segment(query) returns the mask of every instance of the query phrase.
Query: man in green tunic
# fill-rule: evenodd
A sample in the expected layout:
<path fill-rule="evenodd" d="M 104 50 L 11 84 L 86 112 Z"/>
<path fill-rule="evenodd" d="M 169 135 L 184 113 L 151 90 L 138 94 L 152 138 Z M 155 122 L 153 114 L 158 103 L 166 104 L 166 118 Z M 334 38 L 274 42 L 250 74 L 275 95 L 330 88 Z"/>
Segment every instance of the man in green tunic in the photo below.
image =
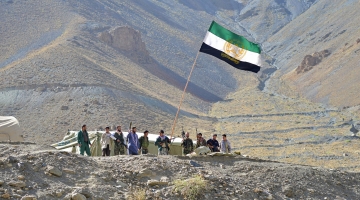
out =
<path fill-rule="evenodd" d="M 183 148 L 183 154 L 186 155 L 192 153 L 194 148 L 193 142 L 191 138 L 189 138 L 189 132 L 186 132 L 185 137 L 183 140 L 182 144 L 180 145 L 183 146 L 184 150 Z"/>
<path fill-rule="evenodd" d="M 145 130 L 147 131 L 144 131 L 144 136 L 141 136 L 139 139 L 139 143 L 140 145 L 139 150 L 141 150 L 142 154 L 147 154 L 148 152 L 149 141 L 148 136 L 149 131 Z"/>
<path fill-rule="evenodd" d="M 86 130 L 86 125 L 83 125 L 81 131 L 79 131 L 77 136 L 78 142 L 80 149 L 80 154 L 83 155 L 84 155 L 84 151 L 86 151 L 86 154 L 89 156 L 91 156 L 89 145 L 91 146 L 90 140 L 88 134 L 88 132 Z"/>

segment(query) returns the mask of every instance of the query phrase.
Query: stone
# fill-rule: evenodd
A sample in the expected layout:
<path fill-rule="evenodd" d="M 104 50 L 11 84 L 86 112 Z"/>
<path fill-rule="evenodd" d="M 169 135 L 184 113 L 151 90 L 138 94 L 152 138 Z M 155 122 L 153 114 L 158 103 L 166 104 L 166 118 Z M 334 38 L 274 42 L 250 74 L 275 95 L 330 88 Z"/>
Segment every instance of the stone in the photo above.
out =
<path fill-rule="evenodd" d="M 25 180 L 25 176 L 21 175 L 19 175 L 18 178 L 20 180 Z"/>
<path fill-rule="evenodd" d="M 86 200 L 86 197 L 83 195 L 79 193 L 73 193 L 71 196 L 71 200 Z"/>
<path fill-rule="evenodd" d="M 160 181 L 163 182 L 169 182 L 169 178 L 164 176 L 160 178 Z"/>
<path fill-rule="evenodd" d="M 125 183 L 119 180 L 118 180 L 115 182 L 119 185 L 116 187 L 120 186 L 121 187 L 125 187 L 125 188 L 129 186 Z"/>
<path fill-rule="evenodd" d="M 288 185 L 287 185 L 283 187 L 282 191 L 285 196 L 290 198 L 294 196 L 294 192 L 292 186 Z"/>
<path fill-rule="evenodd" d="M 0 180 L 0 185 L 1 187 L 4 183 L 4 181 L 2 180 Z"/>
<path fill-rule="evenodd" d="M 72 200 L 72 194 L 70 193 L 66 195 L 63 199 L 64 200 Z"/>
<path fill-rule="evenodd" d="M 10 156 L 5 160 L 9 163 L 14 163 L 18 162 L 17 158 L 13 157 L 14 156 Z"/>
<path fill-rule="evenodd" d="M 70 169 L 64 168 L 62 171 L 66 173 L 73 174 L 77 173 L 75 171 Z"/>
<path fill-rule="evenodd" d="M 148 186 L 157 186 L 155 185 L 161 186 L 168 185 L 168 182 L 164 182 L 156 180 L 148 180 L 147 183 Z"/>
<path fill-rule="evenodd" d="M 31 195 L 27 195 L 25 196 L 24 196 L 20 199 L 23 200 L 37 200 L 36 196 Z"/>
<path fill-rule="evenodd" d="M 12 197 L 20 199 L 21 197 L 22 199 L 22 196 L 18 194 L 13 194 Z"/>
<path fill-rule="evenodd" d="M 59 198 L 60 197 L 63 195 L 63 191 L 61 190 L 59 190 L 55 192 L 55 196 Z"/>
<path fill-rule="evenodd" d="M 17 165 L 18 169 L 22 171 L 25 170 L 25 164 L 21 162 L 17 163 Z"/>
<path fill-rule="evenodd" d="M 57 168 L 53 166 L 47 166 L 47 172 L 56 176 L 61 177 L 62 175 L 62 171 Z"/>
<path fill-rule="evenodd" d="M 194 161 L 190 160 L 189 163 L 191 166 L 196 167 L 200 167 L 202 166 Z"/>
<path fill-rule="evenodd" d="M 1 197 L 5 199 L 10 199 L 10 194 L 6 193 L 4 194 L 2 194 Z"/>
<path fill-rule="evenodd" d="M 21 188 L 26 186 L 25 182 L 21 181 L 11 181 L 7 184 L 13 187 L 17 187 Z"/>
<path fill-rule="evenodd" d="M 138 178 L 147 177 L 152 177 L 156 175 L 152 170 L 145 168 L 147 169 L 142 169 L 137 175 Z"/>
<path fill-rule="evenodd" d="M 83 195 L 87 198 L 89 198 L 93 196 L 89 189 L 85 188 L 77 188 L 72 192 L 74 193 L 78 193 Z"/>

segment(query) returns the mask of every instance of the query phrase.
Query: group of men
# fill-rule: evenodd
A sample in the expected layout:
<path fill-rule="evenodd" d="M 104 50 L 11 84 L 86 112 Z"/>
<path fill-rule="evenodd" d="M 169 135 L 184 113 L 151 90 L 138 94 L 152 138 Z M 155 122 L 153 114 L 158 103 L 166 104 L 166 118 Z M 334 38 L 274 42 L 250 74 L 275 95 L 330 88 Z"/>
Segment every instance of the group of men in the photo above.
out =
<path fill-rule="evenodd" d="M 197 140 L 195 148 L 197 148 L 203 146 L 208 147 L 211 151 L 212 152 L 217 152 L 230 153 L 231 151 L 231 147 L 230 143 L 227 139 L 225 134 L 222 135 L 222 139 L 219 144 L 217 140 L 217 134 L 213 134 L 213 135 L 212 139 L 207 140 L 207 141 L 203 138 L 202 133 L 198 133 L 197 136 Z M 182 145 L 184 149 L 183 150 L 183 154 L 186 155 L 192 153 L 194 150 L 194 145 L 192 140 L 189 136 L 189 132 L 185 132 L 185 137 L 183 140 Z"/>
<path fill-rule="evenodd" d="M 102 156 L 110 156 L 110 146 L 111 140 L 114 140 L 114 155 L 125 155 L 125 149 L 127 149 L 129 155 L 135 155 L 144 154 L 148 154 L 149 140 L 148 135 L 149 131 L 144 131 L 144 135 L 139 138 L 136 132 L 137 131 L 136 127 L 132 127 L 128 134 L 126 138 L 127 144 L 125 142 L 124 135 L 121 130 L 121 126 L 117 126 L 116 132 L 112 134 L 110 132 L 110 127 L 105 127 L 105 133 L 103 133 L 101 138 L 102 150 Z M 80 148 L 80 154 L 83 155 L 85 151 L 88 156 L 91 156 L 89 145 L 92 145 L 90 141 L 88 133 L 86 129 L 86 125 L 82 125 L 82 130 L 78 132 L 77 138 L 78 140 L 78 144 Z M 169 151 L 169 145 L 172 141 L 165 135 L 163 130 L 159 130 L 159 136 L 154 144 L 158 147 L 158 155 L 168 155 Z"/>
<path fill-rule="evenodd" d="M 102 150 L 102 156 L 110 156 L 110 144 L 112 139 L 114 142 L 114 155 L 125 155 L 125 150 L 126 148 L 129 155 L 133 155 L 146 154 L 148 153 L 149 141 L 148 135 L 149 131 L 145 130 L 144 135 L 139 138 L 136 132 L 138 130 L 133 126 L 126 137 L 127 145 L 125 142 L 124 134 L 122 133 L 121 126 L 117 126 L 116 132 L 112 134 L 110 132 L 110 127 L 105 127 L 105 133 L 103 133 L 101 138 Z M 230 142 L 226 138 L 225 134 L 222 135 L 223 139 L 220 143 L 216 140 L 217 136 L 215 133 L 212 138 L 207 141 L 203 138 L 201 133 L 197 133 L 197 139 L 196 148 L 203 146 L 207 146 L 213 152 L 219 152 L 230 153 L 231 149 Z M 82 125 L 82 130 L 78 132 L 77 138 L 80 149 L 80 154 L 84 155 L 84 151 L 89 156 L 91 156 L 89 145 L 91 146 L 91 144 L 88 133 L 86 129 L 86 125 Z M 155 140 L 155 145 L 158 149 L 158 155 L 169 155 L 169 145 L 171 144 L 171 140 L 165 135 L 163 130 L 159 130 L 159 137 Z M 194 145 L 192 140 L 189 136 L 189 132 L 187 132 L 182 142 L 183 150 L 184 155 L 194 152 Z"/>

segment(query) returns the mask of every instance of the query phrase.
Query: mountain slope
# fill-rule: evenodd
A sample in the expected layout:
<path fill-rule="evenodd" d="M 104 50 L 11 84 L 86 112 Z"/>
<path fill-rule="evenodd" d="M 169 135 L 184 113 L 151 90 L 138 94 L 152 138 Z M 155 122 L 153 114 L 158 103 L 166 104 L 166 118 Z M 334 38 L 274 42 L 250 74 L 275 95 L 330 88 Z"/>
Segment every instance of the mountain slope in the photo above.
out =
<path fill-rule="evenodd" d="M 311 100 L 341 107 L 354 106 L 360 104 L 359 96 L 357 87 L 360 73 L 358 69 L 358 55 L 360 52 L 360 33 L 358 29 L 356 12 L 359 8 L 359 4 L 355 1 L 338 1 L 334 2 L 324 1 L 319 1 L 308 10 L 286 26 L 267 41 L 266 45 L 270 53 L 276 60 L 275 64 L 279 69 L 274 78 L 274 81 L 279 78 L 292 88 Z M 327 50 L 329 55 L 321 59 L 316 52 Z M 297 69 L 302 67 L 308 68 L 308 71 L 299 73 Z M 283 93 L 287 91 L 280 88 L 278 93 Z M 272 85 L 276 87 L 281 84 L 275 82 Z"/>

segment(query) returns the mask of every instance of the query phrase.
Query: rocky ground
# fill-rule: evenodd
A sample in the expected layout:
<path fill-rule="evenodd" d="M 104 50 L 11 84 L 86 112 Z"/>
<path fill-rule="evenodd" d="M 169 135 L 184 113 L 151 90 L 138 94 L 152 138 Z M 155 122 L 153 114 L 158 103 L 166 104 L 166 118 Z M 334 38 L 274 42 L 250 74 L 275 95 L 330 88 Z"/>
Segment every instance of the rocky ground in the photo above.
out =
<path fill-rule="evenodd" d="M 150 199 L 184 199 L 185 191 L 177 191 L 179 180 L 184 180 L 183 183 L 190 183 L 191 179 L 198 177 L 204 184 L 196 199 L 331 199 L 360 199 L 360 174 L 351 172 L 327 169 L 302 165 L 297 165 L 261 160 L 247 156 L 219 157 L 203 156 L 205 157 L 159 156 L 150 155 L 140 156 L 89 157 L 53 150 L 46 146 L 40 146 L 32 144 L 18 145 L 0 144 L 0 198 L 5 199 L 132 199 L 143 197 Z M 186 189 L 191 190 L 191 186 Z"/>

